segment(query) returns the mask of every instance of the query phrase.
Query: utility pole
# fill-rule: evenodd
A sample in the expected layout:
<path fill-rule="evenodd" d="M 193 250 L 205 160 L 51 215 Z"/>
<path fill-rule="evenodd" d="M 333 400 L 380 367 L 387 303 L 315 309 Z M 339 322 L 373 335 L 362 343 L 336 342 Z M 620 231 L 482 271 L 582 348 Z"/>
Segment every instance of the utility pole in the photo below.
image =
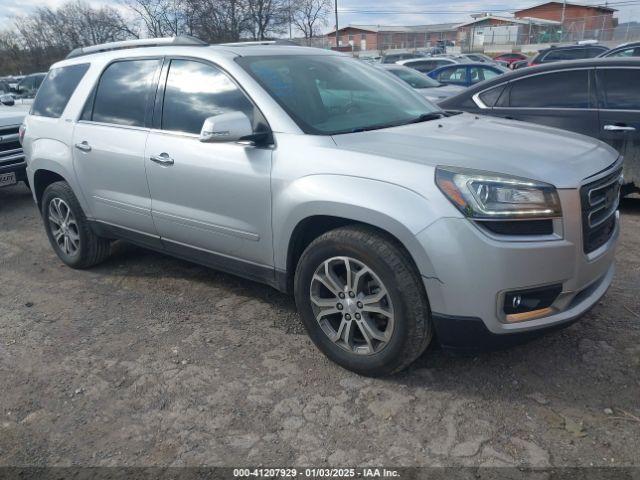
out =
<path fill-rule="evenodd" d="M 335 12 L 335 27 L 336 45 L 336 49 L 340 48 L 339 47 L 338 32 L 339 28 L 338 17 L 338 0 L 334 0 Z"/>
<path fill-rule="evenodd" d="M 293 0 L 289 0 L 288 3 L 288 13 L 289 33 L 289 40 L 292 40 L 292 10 L 291 1 Z"/>
<path fill-rule="evenodd" d="M 560 41 L 564 40 L 563 39 L 564 33 L 564 29 L 566 10 L 566 0 L 563 0 L 562 14 L 561 17 L 561 36 Z"/>

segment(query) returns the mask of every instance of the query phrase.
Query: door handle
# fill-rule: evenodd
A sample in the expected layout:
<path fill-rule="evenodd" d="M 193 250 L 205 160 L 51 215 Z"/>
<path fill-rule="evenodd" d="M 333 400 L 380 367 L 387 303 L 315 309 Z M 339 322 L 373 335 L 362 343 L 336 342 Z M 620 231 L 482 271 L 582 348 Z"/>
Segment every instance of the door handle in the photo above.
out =
<path fill-rule="evenodd" d="M 604 125 L 603 129 L 606 131 L 619 132 L 635 132 L 636 128 L 632 126 L 614 125 L 613 125 L 607 124 L 609 125 Z"/>
<path fill-rule="evenodd" d="M 174 164 L 174 160 L 167 153 L 163 152 L 162 154 L 156 155 L 150 157 L 150 160 L 161 165 L 167 166 L 172 165 Z"/>
<path fill-rule="evenodd" d="M 91 147 L 88 143 L 87 141 L 82 141 L 84 142 L 74 144 L 76 145 L 74 147 L 83 152 L 89 152 L 91 151 Z"/>

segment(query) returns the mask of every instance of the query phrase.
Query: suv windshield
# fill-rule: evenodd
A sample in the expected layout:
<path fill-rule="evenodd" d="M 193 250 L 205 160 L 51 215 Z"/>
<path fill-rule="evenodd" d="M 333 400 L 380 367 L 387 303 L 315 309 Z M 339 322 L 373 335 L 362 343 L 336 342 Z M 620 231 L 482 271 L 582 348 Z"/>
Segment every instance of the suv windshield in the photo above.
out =
<path fill-rule="evenodd" d="M 304 132 L 310 134 L 330 135 L 391 127 L 415 122 L 430 118 L 428 114 L 441 111 L 440 109 L 378 69 L 351 58 L 339 56 L 310 56 L 285 55 L 269 57 L 240 57 L 236 61 L 258 81 L 287 112 Z"/>

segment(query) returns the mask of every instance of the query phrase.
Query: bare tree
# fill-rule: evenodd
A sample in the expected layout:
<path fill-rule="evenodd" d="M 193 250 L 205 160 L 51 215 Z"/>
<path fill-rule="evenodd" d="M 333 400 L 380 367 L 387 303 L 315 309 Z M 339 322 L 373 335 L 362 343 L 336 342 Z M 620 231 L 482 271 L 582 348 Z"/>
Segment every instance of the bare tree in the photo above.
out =
<path fill-rule="evenodd" d="M 295 0 L 293 3 L 292 22 L 303 34 L 308 44 L 311 44 L 311 39 L 315 36 L 320 34 L 320 28 L 327 24 L 327 20 L 331 12 L 332 0 Z"/>
<path fill-rule="evenodd" d="M 15 30 L 4 35 L 5 39 L 10 36 L 21 51 L 19 60 L 16 65 L 17 71 L 27 72 L 45 70 L 54 62 L 62 58 L 73 48 L 135 37 L 137 33 L 127 22 L 117 9 L 107 6 L 98 8 L 92 7 L 79 0 L 65 3 L 58 9 L 43 7 L 36 8 L 32 14 L 15 18 Z M 16 47 L 7 47 L 6 42 L 0 46 L 3 53 Z"/>
<path fill-rule="evenodd" d="M 284 32 L 289 22 L 289 0 L 248 0 L 248 11 L 250 18 L 251 33 L 254 40 L 263 40 L 272 35 L 277 35 Z"/>
<path fill-rule="evenodd" d="M 136 17 L 142 24 L 147 35 L 151 37 L 162 37 L 193 33 L 193 18 L 191 4 L 188 0 L 123 0 L 125 5 L 133 12 Z"/>
<path fill-rule="evenodd" d="M 245 34 L 251 30 L 251 21 L 248 4 L 250 0 L 188 0 L 192 7 L 196 19 L 194 27 L 194 34 L 202 39 L 213 43 L 237 41 Z"/>

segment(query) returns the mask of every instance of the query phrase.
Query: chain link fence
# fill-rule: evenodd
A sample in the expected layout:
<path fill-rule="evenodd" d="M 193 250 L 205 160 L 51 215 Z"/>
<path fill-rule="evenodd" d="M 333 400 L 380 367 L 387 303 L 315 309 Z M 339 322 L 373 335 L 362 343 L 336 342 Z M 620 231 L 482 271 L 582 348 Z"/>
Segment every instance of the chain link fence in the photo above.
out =
<path fill-rule="evenodd" d="M 428 51 L 435 48 L 452 53 L 484 52 L 490 53 L 518 51 L 534 53 L 551 45 L 564 45 L 587 41 L 594 41 L 610 47 L 629 42 L 640 41 L 640 21 L 632 21 L 620 23 L 611 14 L 591 17 L 567 18 L 563 22 L 537 19 L 514 19 L 510 22 L 479 19 L 477 23 L 455 25 L 440 31 L 434 25 L 416 26 L 376 26 L 375 31 L 362 32 L 356 29 L 354 34 L 347 32 L 340 37 L 340 51 L 351 52 L 356 56 L 379 56 L 392 51 Z M 325 49 L 336 49 L 336 37 L 324 35 L 308 39 L 301 38 L 293 39 L 296 43 Z"/>

